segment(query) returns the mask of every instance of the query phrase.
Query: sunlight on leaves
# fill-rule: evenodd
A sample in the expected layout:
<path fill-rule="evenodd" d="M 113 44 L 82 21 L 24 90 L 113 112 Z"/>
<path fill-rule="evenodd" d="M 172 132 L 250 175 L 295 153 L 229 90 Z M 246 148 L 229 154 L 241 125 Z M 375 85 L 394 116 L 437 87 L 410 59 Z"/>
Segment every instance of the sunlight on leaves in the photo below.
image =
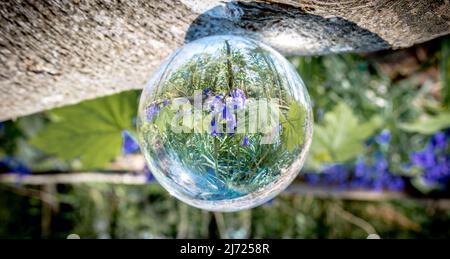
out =
<path fill-rule="evenodd" d="M 343 162 L 354 158 L 364 151 L 364 140 L 373 134 L 381 125 L 381 118 L 374 116 L 367 122 L 360 122 L 349 106 L 344 103 L 339 103 L 334 109 L 326 113 L 324 119 L 323 123 L 314 125 L 314 134 L 308 164 L 312 167 L 317 167 L 320 163 L 327 162 Z"/>
<path fill-rule="evenodd" d="M 450 127 L 450 114 L 449 110 L 444 112 L 441 112 L 434 116 L 425 115 L 410 123 L 404 123 L 399 125 L 402 130 L 409 132 L 414 132 L 424 134 L 432 134 L 440 130 Z"/>
<path fill-rule="evenodd" d="M 135 90 L 84 102 L 76 105 L 64 107 L 51 111 L 50 115 L 55 119 L 47 125 L 30 140 L 30 143 L 46 153 L 53 155 L 66 160 L 79 159 L 84 169 L 101 167 L 112 160 L 120 154 L 122 142 L 121 132 L 125 129 L 133 131 L 133 120 L 138 96 Z"/>
<path fill-rule="evenodd" d="M 281 138 L 283 143 L 291 153 L 296 148 L 302 145 L 304 141 L 304 125 L 306 117 L 306 110 L 295 102 L 293 102 L 290 107 L 288 112 L 286 118 L 284 116 L 280 116 L 280 121 L 283 128 L 282 134 Z"/>

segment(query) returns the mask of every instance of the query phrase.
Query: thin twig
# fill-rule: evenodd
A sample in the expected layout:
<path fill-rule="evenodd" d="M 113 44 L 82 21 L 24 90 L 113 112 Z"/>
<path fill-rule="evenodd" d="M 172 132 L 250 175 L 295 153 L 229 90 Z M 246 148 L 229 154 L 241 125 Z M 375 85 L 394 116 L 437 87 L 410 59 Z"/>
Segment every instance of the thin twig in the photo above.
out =
<path fill-rule="evenodd" d="M 342 218 L 347 221 L 359 227 L 365 231 L 368 235 L 377 235 L 375 228 L 369 223 L 363 219 L 354 215 L 351 213 L 345 210 L 341 207 L 335 203 L 333 203 L 332 207 L 337 214 Z"/>

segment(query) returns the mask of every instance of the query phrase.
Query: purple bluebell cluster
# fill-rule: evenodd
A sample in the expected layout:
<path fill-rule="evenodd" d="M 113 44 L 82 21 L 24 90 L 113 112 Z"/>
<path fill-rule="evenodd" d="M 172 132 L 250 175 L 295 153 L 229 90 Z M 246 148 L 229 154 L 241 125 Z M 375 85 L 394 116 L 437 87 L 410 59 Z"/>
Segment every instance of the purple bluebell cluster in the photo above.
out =
<path fill-rule="evenodd" d="M 424 149 L 410 154 L 410 163 L 405 165 L 405 168 L 412 169 L 419 169 L 422 173 L 422 177 L 426 183 L 433 185 L 436 184 L 443 185 L 447 185 L 450 179 L 450 152 L 448 152 L 449 146 L 450 129 L 448 129 L 444 132 L 438 132 L 432 136 Z"/>
<path fill-rule="evenodd" d="M 170 102 L 166 100 L 160 103 L 154 103 L 147 107 L 145 111 L 147 121 L 150 122 L 152 122 L 155 117 L 163 107 L 167 106 L 169 103 Z"/>
<path fill-rule="evenodd" d="M 347 182 L 350 172 L 345 164 L 334 164 L 330 165 L 324 166 L 320 173 L 311 172 L 313 173 L 307 173 L 303 176 L 307 182 L 312 185 L 323 185 L 332 186 L 338 189 L 345 189 L 347 186 Z"/>
<path fill-rule="evenodd" d="M 235 88 L 228 93 L 227 98 L 221 95 L 217 95 L 211 98 L 211 99 L 208 103 L 208 107 L 213 117 L 211 124 L 211 136 L 223 136 L 224 134 L 218 130 L 218 127 L 226 123 L 226 131 L 230 136 L 234 135 L 234 131 L 237 124 L 236 115 L 235 117 L 234 110 L 237 109 L 241 109 L 245 108 L 246 100 L 245 93 L 241 89 Z M 210 90 L 205 88 L 206 94 L 210 94 Z M 248 136 L 247 141 L 248 143 Z"/>
<path fill-rule="evenodd" d="M 234 109 L 241 109 L 245 108 L 246 101 L 246 97 L 244 92 L 240 89 L 236 88 L 237 89 L 233 89 L 230 93 L 231 98 L 232 97 L 231 103 Z"/>
<path fill-rule="evenodd" d="M 391 134 L 389 130 L 385 129 L 384 129 L 381 133 L 375 136 L 375 140 L 378 144 L 382 145 L 386 145 L 390 143 L 391 139 Z"/>
<path fill-rule="evenodd" d="M 339 190 L 346 189 L 366 189 L 379 191 L 383 190 L 400 191 L 404 189 L 405 185 L 405 181 L 403 177 L 392 174 L 389 169 L 389 166 L 384 153 L 380 152 L 375 152 L 371 157 L 367 158 L 361 157 L 353 164 L 334 164 L 326 166 L 324 168 L 320 173 L 307 173 L 303 176 L 307 182 L 313 185 L 325 185 L 332 186 Z M 389 131 L 385 130 L 378 135 L 374 137 L 376 143 L 380 145 L 388 145 L 391 139 Z"/>
<path fill-rule="evenodd" d="M 376 152 L 372 158 L 372 163 L 368 163 L 364 158 L 359 159 L 355 164 L 354 169 L 354 173 L 352 176 L 350 184 L 353 188 L 357 188 L 377 190 L 381 190 L 386 189 L 392 191 L 400 191 L 404 189 L 405 185 L 405 181 L 402 176 L 395 175 L 389 170 L 389 166 L 386 158 L 383 153 Z"/>
<path fill-rule="evenodd" d="M 123 142 L 122 147 L 122 153 L 125 154 L 125 155 L 134 153 L 139 152 L 140 148 L 140 147 L 136 140 L 127 130 L 123 130 L 122 133 L 122 138 Z"/>
<path fill-rule="evenodd" d="M 319 173 L 306 173 L 304 176 L 305 180 L 310 184 L 314 185 L 331 186 L 338 190 L 351 189 L 365 189 L 379 191 L 383 190 L 398 191 L 404 190 L 405 182 L 403 178 L 392 174 L 388 169 L 386 160 L 384 158 L 380 158 L 372 164 L 368 163 L 362 159 L 358 160 L 353 167 L 345 164 L 335 164 L 327 166 Z"/>
<path fill-rule="evenodd" d="M 247 147 L 249 144 L 249 140 L 248 136 L 244 136 L 242 143 L 243 148 L 244 147 Z"/>
<path fill-rule="evenodd" d="M 27 175 L 31 174 L 31 170 L 22 162 L 18 160 L 15 158 L 8 156 L 6 156 L 0 159 L 0 172 L 4 172 L 13 173 L 20 175 Z"/>

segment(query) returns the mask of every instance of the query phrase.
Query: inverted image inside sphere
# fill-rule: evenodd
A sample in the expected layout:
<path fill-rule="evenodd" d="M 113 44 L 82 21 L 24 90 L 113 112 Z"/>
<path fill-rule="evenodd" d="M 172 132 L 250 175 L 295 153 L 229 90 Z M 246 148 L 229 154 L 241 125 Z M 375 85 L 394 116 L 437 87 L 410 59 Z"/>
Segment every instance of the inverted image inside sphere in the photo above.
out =
<path fill-rule="evenodd" d="M 268 46 L 252 40 L 234 36 L 214 36 L 201 39 L 188 44 L 171 55 L 153 76 L 143 91 L 140 102 L 138 124 L 140 143 L 150 169 L 160 184 L 177 198 L 191 205 L 204 209 L 220 211 L 233 211 L 257 206 L 269 200 L 286 188 L 299 172 L 302 166 L 311 140 L 312 130 L 312 117 L 309 97 L 301 78 L 286 59 Z"/>

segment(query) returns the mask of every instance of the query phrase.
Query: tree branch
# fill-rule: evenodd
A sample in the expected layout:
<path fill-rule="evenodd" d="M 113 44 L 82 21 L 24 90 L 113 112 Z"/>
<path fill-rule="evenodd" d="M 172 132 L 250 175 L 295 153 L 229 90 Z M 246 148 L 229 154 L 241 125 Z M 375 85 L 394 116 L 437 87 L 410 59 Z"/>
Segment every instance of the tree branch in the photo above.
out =
<path fill-rule="evenodd" d="M 449 1 L 432 0 L 366 1 L 361 0 L 339 1 L 276 0 L 274 4 L 266 1 L 240 2 L 213 0 L 200 1 L 196 0 L 149 1 L 143 0 L 117 1 L 43 0 L 39 1 L 0 1 L 0 121 L 127 90 L 142 88 L 153 71 L 165 56 L 184 43 L 204 36 L 218 34 L 232 34 L 241 35 L 263 41 L 285 54 L 296 54 L 309 55 L 351 51 L 356 52 L 405 47 L 450 33 Z"/>

